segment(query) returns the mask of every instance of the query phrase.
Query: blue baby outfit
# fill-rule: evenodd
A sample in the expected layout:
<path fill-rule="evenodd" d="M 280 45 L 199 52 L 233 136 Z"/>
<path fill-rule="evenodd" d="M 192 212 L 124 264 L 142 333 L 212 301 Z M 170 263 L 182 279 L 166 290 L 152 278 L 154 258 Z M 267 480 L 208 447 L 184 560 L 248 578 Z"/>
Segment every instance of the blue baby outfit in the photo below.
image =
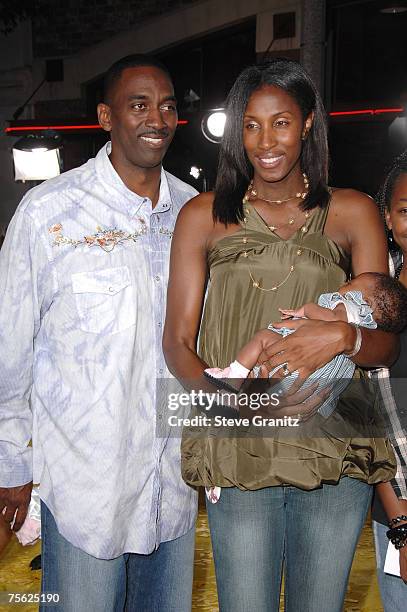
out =
<path fill-rule="evenodd" d="M 326 417 L 330 416 L 335 408 L 339 397 L 348 385 L 353 377 L 356 365 L 345 355 L 341 354 L 335 357 L 328 363 L 311 374 L 303 383 L 303 389 L 318 381 L 318 387 L 316 392 L 321 391 L 329 385 L 333 387 L 332 392 L 329 397 L 320 407 L 318 412 Z M 377 325 L 372 315 L 372 309 L 363 298 L 361 291 L 350 291 L 342 295 L 337 292 L 321 294 L 318 300 L 318 305 L 333 310 L 339 304 L 344 304 L 347 313 L 348 321 L 360 326 L 376 330 Z M 273 388 L 273 393 L 282 393 L 287 391 L 298 377 L 298 370 L 286 377 Z M 285 337 L 295 331 L 285 327 L 278 329 L 271 324 L 267 328 Z M 269 373 L 270 378 L 283 366 L 279 366 Z"/>

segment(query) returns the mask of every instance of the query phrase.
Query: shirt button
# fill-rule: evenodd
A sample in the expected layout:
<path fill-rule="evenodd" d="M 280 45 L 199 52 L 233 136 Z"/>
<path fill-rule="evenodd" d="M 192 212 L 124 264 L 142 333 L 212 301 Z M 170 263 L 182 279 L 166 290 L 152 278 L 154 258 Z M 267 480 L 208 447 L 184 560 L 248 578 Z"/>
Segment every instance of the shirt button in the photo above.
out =
<path fill-rule="evenodd" d="M 158 322 L 158 327 L 161 328 L 162 327 L 162 323 L 160 322 Z"/>
<path fill-rule="evenodd" d="M 163 373 L 163 369 L 161 369 L 163 368 L 159 369 L 159 373 L 162 374 Z"/>
<path fill-rule="evenodd" d="M 156 275 L 155 278 L 156 282 L 160 282 L 160 276 Z"/>
<path fill-rule="evenodd" d="M 114 291 L 115 291 L 113 287 L 109 287 L 108 290 L 110 293 L 114 293 Z"/>

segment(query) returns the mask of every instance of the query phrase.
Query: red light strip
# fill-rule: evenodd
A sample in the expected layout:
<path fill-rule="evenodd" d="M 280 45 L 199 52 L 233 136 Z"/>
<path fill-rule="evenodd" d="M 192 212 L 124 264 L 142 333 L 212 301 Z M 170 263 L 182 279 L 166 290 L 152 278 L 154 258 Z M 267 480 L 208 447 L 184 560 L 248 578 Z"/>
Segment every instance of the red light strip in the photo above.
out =
<path fill-rule="evenodd" d="M 5 128 L 5 132 L 19 132 L 30 131 L 57 130 L 67 130 L 90 129 L 102 129 L 99 124 L 93 124 L 85 125 L 59 125 L 29 126 L 25 126 L 9 127 Z"/>
<path fill-rule="evenodd" d="M 6 127 L 5 130 L 6 133 L 15 132 L 29 132 L 49 130 L 67 131 L 72 130 L 93 130 L 102 129 L 99 124 L 82 124 L 80 125 L 45 125 Z M 186 125 L 190 122 L 187 120 L 179 120 L 177 125 Z"/>
<path fill-rule="evenodd" d="M 376 115 L 388 113 L 399 113 L 404 112 L 404 107 L 398 107 L 396 108 L 387 108 L 371 109 L 367 109 L 347 111 L 338 111 L 330 112 L 329 115 L 333 117 L 338 116 L 345 116 L 368 115 Z"/>
<path fill-rule="evenodd" d="M 34 132 L 50 130 L 66 131 L 77 130 L 99 130 L 103 128 L 98 124 L 79 124 L 77 125 L 40 125 L 8 127 L 5 128 L 5 133 L 26 132 Z M 392 108 L 365 109 L 345 111 L 334 111 L 329 113 L 330 117 L 369 115 L 371 116 L 389 113 L 401 113 L 406 110 L 402 107 L 396 107 Z M 178 125 L 188 125 L 189 121 L 187 120 L 178 120 Z"/>
<path fill-rule="evenodd" d="M 400 108 L 391 108 L 375 109 L 374 114 L 391 113 L 399 113 L 404 112 L 404 108 L 402 107 L 398 107 Z"/>

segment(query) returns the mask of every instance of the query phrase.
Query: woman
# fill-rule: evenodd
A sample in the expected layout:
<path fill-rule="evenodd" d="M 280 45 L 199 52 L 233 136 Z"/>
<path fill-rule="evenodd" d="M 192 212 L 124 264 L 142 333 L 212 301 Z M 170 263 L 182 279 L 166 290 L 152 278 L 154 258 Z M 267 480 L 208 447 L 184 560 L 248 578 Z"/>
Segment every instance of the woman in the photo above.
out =
<path fill-rule="evenodd" d="M 352 190 L 331 190 L 326 185 L 328 156 L 324 109 L 314 85 L 298 62 L 277 60 L 246 69 L 238 78 L 227 99 L 227 123 L 221 150 L 215 193 L 202 194 L 186 204 L 179 216 L 173 241 L 164 346 L 169 369 L 180 379 L 199 379 L 207 365 L 225 367 L 258 330 L 279 319 L 278 307 L 293 309 L 343 285 L 351 271 L 354 276 L 366 271 L 387 272 L 385 235 L 376 206 L 367 196 Z M 222 488 L 218 503 L 207 504 L 221 611 L 278 611 L 282 564 L 285 557 L 286 610 L 339 612 L 342 608 L 352 557 L 371 497 L 370 483 L 390 478 L 393 472 L 388 445 L 382 440 L 340 438 L 321 431 L 312 437 L 292 434 L 290 438 L 211 436 L 186 439 L 183 446 L 183 475 L 188 484 Z M 342 351 L 354 356 L 358 365 L 390 364 L 397 354 L 395 337 L 380 331 L 362 330 L 362 334 L 345 322 L 301 321 L 283 323 L 297 331 L 273 345 L 271 353 L 259 357 L 269 370 L 280 365 L 285 374 L 299 370 L 302 380 Z M 316 409 L 313 396 L 294 411 L 308 414 Z M 331 419 L 339 423 L 344 418 L 338 408 Z M 206 281 L 209 275 L 208 291 L 201 323 Z M 364 409 L 353 402 L 352 410 L 362 414 Z M 200 330 L 199 357 L 194 347 Z M 300 402 L 299 391 L 292 402 Z"/>
<path fill-rule="evenodd" d="M 407 374 L 407 328 L 400 336 L 401 349 L 397 360 L 390 369 L 391 382 L 388 377 L 389 371 L 380 371 L 379 384 L 382 390 L 383 404 L 389 428 L 389 436 L 395 448 L 397 460 L 397 473 L 391 487 L 386 483 L 378 485 L 372 510 L 377 562 L 377 572 L 383 605 L 385 612 L 401 612 L 405 610 L 407 597 L 407 537 L 399 552 L 399 562 L 401 579 L 383 571 L 389 541 L 386 535 L 389 527 L 400 527 L 407 524 L 407 413 L 404 408 L 405 404 L 405 386 L 404 381 Z M 378 203 L 385 217 L 390 240 L 391 272 L 407 288 L 407 150 L 395 160 L 378 195 Z M 389 382 L 393 388 L 392 392 Z"/>

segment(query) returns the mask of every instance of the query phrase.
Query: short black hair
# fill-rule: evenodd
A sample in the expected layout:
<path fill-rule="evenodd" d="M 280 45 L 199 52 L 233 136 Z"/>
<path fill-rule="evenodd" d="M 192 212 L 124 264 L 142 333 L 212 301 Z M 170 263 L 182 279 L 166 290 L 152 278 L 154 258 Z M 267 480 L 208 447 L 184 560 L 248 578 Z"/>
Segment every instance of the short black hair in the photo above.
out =
<path fill-rule="evenodd" d="M 166 66 L 159 60 L 153 56 L 146 54 L 133 54 L 124 57 L 112 64 L 105 74 L 103 86 L 103 100 L 107 105 L 111 101 L 112 93 L 124 70 L 137 67 L 146 66 L 154 67 L 160 70 L 166 74 L 171 82 L 173 82 L 171 76 Z"/>
<path fill-rule="evenodd" d="M 373 315 L 379 329 L 387 332 L 400 333 L 407 326 L 407 288 L 399 281 L 383 273 L 376 273 L 372 272 L 368 274 L 374 277 L 375 287 L 372 297 L 376 307 Z"/>
<path fill-rule="evenodd" d="M 330 193 L 327 186 L 328 174 L 328 147 L 326 113 L 320 96 L 315 85 L 306 71 L 299 62 L 283 58 L 277 58 L 258 65 L 249 66 L 237 78 L 227 98 L 226 109 L 227 120 L 219 154 L 219 161 L 213 208 L 214 219 L 225 224 L 236 223 L 243 218 L 242 199 L 253 176 L 253 169 L 249 161 L 243 145 L 243 118 L 250 96 L 264 86 L 277 86 L 290 95 L 299 106 L 304 121 L 312 111 L 314 115 L 313 123 L 306 139 L 303 143 L 300 160 L 302 172 L 306 173 L 309 181 L 309 191 L 300 208 L 305 211 L 318 207 L 325 208 L 330 200 Z"/>

